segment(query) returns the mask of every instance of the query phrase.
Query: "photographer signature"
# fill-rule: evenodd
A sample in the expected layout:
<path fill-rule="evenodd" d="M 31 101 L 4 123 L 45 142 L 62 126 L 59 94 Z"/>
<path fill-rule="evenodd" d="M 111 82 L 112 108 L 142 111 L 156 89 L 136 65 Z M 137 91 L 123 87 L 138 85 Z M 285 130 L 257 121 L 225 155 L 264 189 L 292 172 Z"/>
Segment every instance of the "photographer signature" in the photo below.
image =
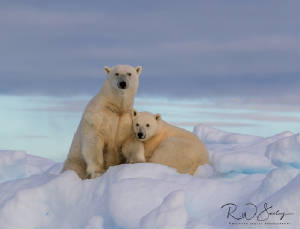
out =
<path fill-rule="evenodd" d="M 257 206 L 255 204 L 251 203 L 246 203 L 245 206 L 245 210 L 241 212 L 237 210 L 240 208 L 237 204 L 233 203 L 228 203 L 223 205 L 222 204 L 221 208 L 227 209 L 227 218 L 231 218 L 237 220 L 243 220 L 241 219 L 250 220 L 256 218 L 258 222 L 259 221 L 266 221 L 268 220 L 270 216 L 278 216 L 280 220 L 283 220 L 285 216 L 289 215 L 293 215 L 293 213 L 287 213 L 280 210 L 274 209 L 272 205 L 269 206 L 268 203 L 264 203 L 263 208 L 264 209 L 259 210 Z"/>

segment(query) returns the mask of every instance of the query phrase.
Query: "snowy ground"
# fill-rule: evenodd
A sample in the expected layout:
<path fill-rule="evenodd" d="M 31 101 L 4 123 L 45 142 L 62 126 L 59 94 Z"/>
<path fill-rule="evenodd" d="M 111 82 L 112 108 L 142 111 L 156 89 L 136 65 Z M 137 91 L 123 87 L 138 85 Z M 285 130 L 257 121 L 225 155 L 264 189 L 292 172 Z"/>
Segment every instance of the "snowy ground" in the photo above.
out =
<path fill-rule="evenodd" d="M 300 135 L 286 132 L 267 138 L 245 135 L 228 133 L 203 125 L 194 127 L 194 132 L 205 142 L 211 154 L 212 165 L 200 166 L 195 176 L 179 174 L 173 169 L 162 165 L 147 163 L 115 166 L 110 168 L 102 177 L 96 179 L 81 181 L 74 172 L 70 171 L 58 175 L 62 165 L 47 159 L 29 155 L 24 152 L 16 151 L 0 151 L 0 228 L 39 228 L 43 227 L 120 228 L 258 228 L 299 228 L 300 154 Z M 227 218 L 229 207 L 231 212 Z"/>

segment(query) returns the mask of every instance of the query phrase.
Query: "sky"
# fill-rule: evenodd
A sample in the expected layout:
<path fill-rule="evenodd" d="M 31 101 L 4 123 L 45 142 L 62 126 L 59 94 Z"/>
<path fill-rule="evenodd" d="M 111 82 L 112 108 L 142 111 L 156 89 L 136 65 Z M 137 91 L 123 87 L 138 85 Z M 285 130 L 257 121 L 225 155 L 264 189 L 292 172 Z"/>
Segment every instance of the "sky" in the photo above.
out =
<path fill-rule="evenodd" d="M 0 118 L 0 149 L 24 150 L 35 155 L 46 156 L 59 161 L 64 160 L 86 103 L 100 90 L 105 77 L 102 67 L 120 64 L 141 65 L 143 69 L 135 105 L 138 110 L 146 110 L 155 113 L 161 113 L 166 121 L 190 130 L 198 123 L 204 123 L 223 130 L 263 136 L 270 136 L 286 130 L 298 133 L 299 125 L 299 20 L 299 4 L 298 0 L 208 1 L 88 1 L 4 1 L 0 2 Z"/>

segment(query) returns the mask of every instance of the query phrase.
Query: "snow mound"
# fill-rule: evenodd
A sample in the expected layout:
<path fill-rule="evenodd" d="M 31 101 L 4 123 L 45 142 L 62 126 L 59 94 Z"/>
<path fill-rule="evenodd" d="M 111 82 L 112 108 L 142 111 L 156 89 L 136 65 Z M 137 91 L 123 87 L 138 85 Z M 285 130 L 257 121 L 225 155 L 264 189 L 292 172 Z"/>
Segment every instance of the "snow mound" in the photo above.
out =
<path fill-rule="evenodd" d="M 262 201 L 276 192 L 286 185 L 299 174 L 299 170 L 294 168 L 286 167 L 284 168 L 278 168 L 273 170 L 269 173 L 268 173 L 263 181 L 260 186 L 258 190 L 252 198 L 253 202 L 260 202 Z"/>
<path fill-rule="evenodd" d="M 300 175 L 298 175 L 293 179 L 286 185 L 272 195 L 267 198 L 259 204 L 257 205 L 258 209 L 265 209 L 266 206 L 271 207 L 270 213 L 271 212 L 279 213 L 281 224 L 274 224 L 270 227 L 270 225 L 266 224 L 258 228 L 295 228 L 299 228 L 299 212 L 300 204 L 299 206 L 300 200 L 299 195 L 300 179 Z M 259 216 L 260 220 L 269 219 L 270 215 L 266 214 L 267 213 L 263 213 Z M 287 225 L 284 224 L 284 220 L 289 220 Z M 252 228 L 257 228 L 257 226 L 252 225 Z M 284 213 L 284 216 L 280 215 L 280 213 Z M 273 208 L 276 209 L 275 211 L 271 209 Z"/>
<path fill-rule="evenodd" d="M 53 161 L 43 158 L 31 155 L 28 155 L 25 151 L 0 150 L 0 182 L 6 181 L 12 179 L 22 178 L 30 176 L 35 174 L 39 174 L 44 172 L 48 169 L 55 164 Z"/>
<path fill-rule="evenodd" d="M 103 229 L 103 218 L 100 216 L 94 216 L 88 221 L 88 225 L 85 226 L 86 229 L 91 228 Z"/>
<path fill-rule="evenodd" d="M 203 165 L 199 166 L 197 170 L 194 174 L 194 176 L 196 176 L 206 178 L 212 177 L 216 175 L 216 172 L 212 165 L 208 164 Z"/>
<path fill-rule="evenodd" d="M 285 131 L 283 132 L 282 132 L 278 134 L 276 134 L 270 137 L 265 138 L 264 141 L 268 143 L 269 144 L 270 144 L 283 138 L 289 137 L 294 135 L 294 133 L 290 131 Z"/>
<path fill-rule="evenodd" d="M 253 143 L 263 139 L 262 137 L 240 134 L 231 133 L 219 130 L 204 124 L 200 124 L 196 126 L 195 125 L 193 132 L 195 134 L 201 139 L 204 143 L 209 144 L 217 143 L 222 144 L 238 144 Z"/>
<path fill-rule="evenodd" d="M 86 227 L 97 224 L 104 227 L 138 228 L 142 225 L 148 226 L 161 224 L 166 227 L 172 223 L 170 219 L 172 215 L 178 219 L 178 226 L 184 227 L 187 221 L 195 219 L 206 224 L 216 225 L 211 221 L 209 215 L 214 215 L 219 211 L 219 207 L 226 201 L 237 200 L 245 196 L 247 197 L 259 187 L 262 177 L 255 175 L 248 176 L 237 179 L 206 179 L 179 174 L 173 169 L 162 165 L 147 163 L 113 166 L 102 177 L 92 180 L 80 180 L 72 170 L 59 175 L 47 174 L 35 175 L 25 179 L 20 179 L 2 183 L 0 187 L 0 226 L 6 228 L 24 227 L 29 228 L 52 227 Z M 244 188 L 247 184 L 252 184 L 245 191 Z M 154 175 L 150 174 L 155 171 Z M 178 214 L 182 214 L 179 218 Z"/>
<path fill-rule="evenodd" d="M 188 219 L 188 215 L 187 211 L 185 207 L 185 195 L 184 191 L 174 191 L 169 194 L 163 201 L 161 205 L 153 210 L 141 219 L 140 228 L 158 228 L 163 229 L 176 228 L 180 229 L 180 228 L 184 229 L 187 223 Z"/>
<path fill-rule="evenodd" d="M 206 168 L 199 167 L 199 171 L 196 173 L 197 175 L 201 173 L 206 174 L 205 176 L 210 176 L 205 173 L 213 173 L 214 170 L 216 174 L 222 174 L 243 173 L 247 174 L 254 173 L 266 173 L 279 166 L 283 166 L 287 164 L 299 168 L 300 157 L 299 156 L 299 135 L 296 135 L 291 132 L 286 131 L 267 138 L 245 135 L 243 135 L 228 133 L 202 124 L 194 127 L 194 132 L 202 141 L 206 142 L 206 145 L 210 154 L 210 159 L 213 169 L 211 172 Z M 274 151 L 272 159 L 269 155 L 272 155 L 270 151 Z"/>
<path fill-rule="evenodd" d="M 294 166 L 292 167 L 300 168 L 300 134 L 296 134 L 279 140 L 269 145 L 265 154 L 266 156 L 267 157 L 271 159 L 272 163 L 273 163 L 278 166 L 287 165 Z"/>
<path fill-rule="evenodd" d="M 270 161 L 270 160 L 265 157 L 260 157 L 254 154 L 249 153 L 245 152 L 245 153 L 236 152 L 232 153 L 228 153 L 220 154 L 215 155 L 212 159 L 212 162 L 217 172 L 222 173 L 229 173 L 233 172 L 238 173 L 265 173 L 269 171 L 275 167 Z"/>
<path fill-rule="evenodd" d="M 209 127 L 198 127 L 200 131 L 196 132 L 208 140 L 207 147 L 211 155 L 211 163 L 199 167 L 195 175 L 181 174 L 177 173 L 175 169 L 162 165 L 150 163 L 124 164 L 110 167 L 106 173 L 98 178 L 90 180 L 81 180 L 72 170 L 60 174 L 62 165 L 43 158 L 29 155 L 22 151 L 0 151 L 0 228 L 155 228 L 187 228 L 191 229 L 202 228 L 299 228 L 299 198 L 300 184 L 299 165 L 299 136 L 286 132 L 267 138 L 241 135 L 228 133 Z M 272 210 L 286 213 L 283 219 L 279 214 L 269 215 L 262 225 L 257 217 L 249 221 L 243 218 L 239 220 L 227 217 L 227 211 L 221 207 L 231 202 L 239 207 L 236 213 L 241 215 L 247 209 L 245 203 L 251 203 L 257 207 L 258 213 L 264 210 L 265 206 L 272 206 Z M 213 133 L 220 137 L 213 139 Z"/>

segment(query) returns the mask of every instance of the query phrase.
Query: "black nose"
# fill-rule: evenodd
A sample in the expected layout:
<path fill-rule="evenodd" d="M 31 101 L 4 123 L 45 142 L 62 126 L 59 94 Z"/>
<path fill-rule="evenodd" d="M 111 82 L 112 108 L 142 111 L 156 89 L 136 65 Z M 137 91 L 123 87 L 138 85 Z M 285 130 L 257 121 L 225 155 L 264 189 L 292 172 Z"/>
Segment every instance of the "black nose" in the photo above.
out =
<path fill-rule="evenodd" d="M 141 132 L 138 133 L 138 138 L 142 139 L 141 138 L 143 137 L 143 133 Z"/>
<path fill-rule="evenodd" d="M 127 85 L 125 81 L 121 81 L 119 84 L 119 88 L 124 89 L 125 89 Z"/>

